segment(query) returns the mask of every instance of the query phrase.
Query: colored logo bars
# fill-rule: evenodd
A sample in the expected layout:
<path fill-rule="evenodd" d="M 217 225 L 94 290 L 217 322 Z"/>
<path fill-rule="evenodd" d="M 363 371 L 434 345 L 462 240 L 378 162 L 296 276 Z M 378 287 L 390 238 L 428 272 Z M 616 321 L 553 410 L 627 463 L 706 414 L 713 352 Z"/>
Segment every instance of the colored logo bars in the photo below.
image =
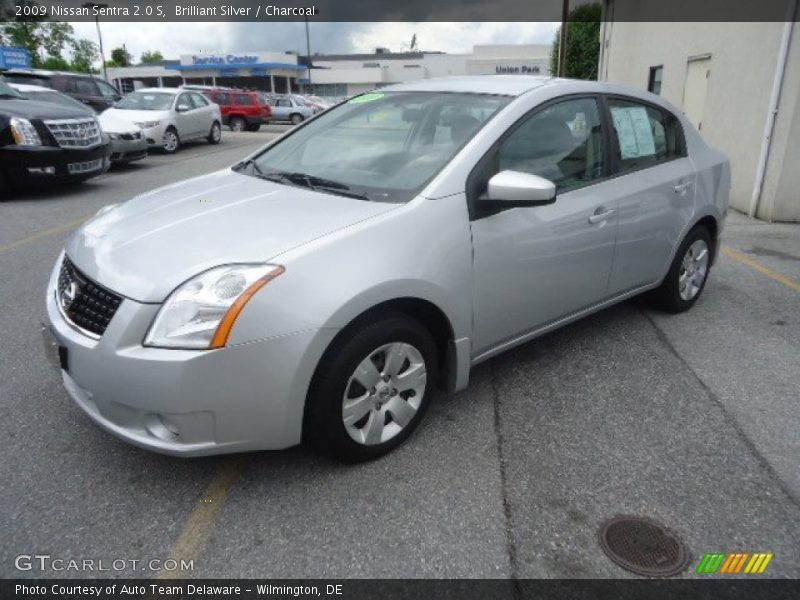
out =
<path fill-rule="evenodd" d="M 760 574 L 764 572 L 773 557 L 773 553 L 748 553 L 706 553 L 696 570 L 697 574 L 712 574 L 716 573 L 723 574 Z"/>

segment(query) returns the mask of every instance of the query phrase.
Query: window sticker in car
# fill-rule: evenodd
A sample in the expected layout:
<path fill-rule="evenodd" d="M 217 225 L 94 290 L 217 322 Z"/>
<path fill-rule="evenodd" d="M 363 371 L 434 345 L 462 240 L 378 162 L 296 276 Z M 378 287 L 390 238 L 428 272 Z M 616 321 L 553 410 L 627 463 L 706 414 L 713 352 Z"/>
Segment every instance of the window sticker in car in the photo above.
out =
<path fill-rule="evenodd" d="M 380 99 L 384 97 L 384 93 L 368 93 L 354 98 L 349 102 L 352 103 L 357 104 L 371 102 Z"/>
<path fill-rule="evenodd" d="M 656 151 L 653 133 L 646 109 L 640 106 L 632 107 L 612 107 L 611 112 L 614 124 L 619 138 L 621 157 L 624 160 L 654 155 Z"/>

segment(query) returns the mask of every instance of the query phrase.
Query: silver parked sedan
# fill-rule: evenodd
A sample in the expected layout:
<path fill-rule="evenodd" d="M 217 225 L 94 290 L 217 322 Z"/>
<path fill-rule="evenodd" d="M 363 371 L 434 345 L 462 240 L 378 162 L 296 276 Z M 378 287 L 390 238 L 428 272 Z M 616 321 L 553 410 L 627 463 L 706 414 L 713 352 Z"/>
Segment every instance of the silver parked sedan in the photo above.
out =
<path fill-rule="evenodd" d="M 221 124 L 222 120 L 219 106 L 211 102 L 199 92 L 174 88 L 147 88 L 130 93 L 103 114 L 138 125 L 142 130 L 149 147 L 162 149 L 165 153 L 175 153 L 183 142 L 205 138 L 210 144 L 218 144 L 221 140 Z"/>
<path fill-rule="evenodd" d="M 658 96 L 617 85 L 519 76 L 487 76 L 421 81 L 357 96 L 293 130 L 235 166 L 140 196 L 122 205 L 106 207 L 72 236 L 53 270 L 47 293 L 47 310 L 67 392 L 98 425 L 141 447 L 175 455 L 198 455 L 289 447 L 305 440 L 344 460 L 364 460 L 380 456 L 403 442 L 421 420 L 437 385 L 451 392 L 465 389 L 473 365 L 571 321 L 646 291 L 665 310 L 679 312 L 690 308 L 700 296 L 715 256 L 728 204 L 730 174 L 727 158 L 708 146 L 681 113 Z"/>

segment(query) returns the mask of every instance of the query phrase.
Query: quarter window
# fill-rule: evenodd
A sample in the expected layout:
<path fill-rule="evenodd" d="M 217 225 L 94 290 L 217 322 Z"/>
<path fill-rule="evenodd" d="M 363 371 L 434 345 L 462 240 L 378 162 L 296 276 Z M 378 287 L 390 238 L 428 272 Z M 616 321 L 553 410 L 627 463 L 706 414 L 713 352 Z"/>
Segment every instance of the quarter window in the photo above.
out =
<path fill-rule="evenodd" d="M 559 190 L 566 191 L 584 186 L 604 175 L 604 139 L 597 101 L 592 98 L 578 98 L 557 103 L 535 113 L 511 133 L 502 143 L 497 152 L 497 172 L 504 170 L 513 170 L 541 176 L 554 182 Z"/>
<path fill-rule="evenodd" d="M 642 168 L 663 162 L 682 155 L 682 139 L 677 118 L 655 107 L 631 101 L 611 98 L 608 103 L 618 143 L 617 152 L 619 171 L 623 172 Z"/>

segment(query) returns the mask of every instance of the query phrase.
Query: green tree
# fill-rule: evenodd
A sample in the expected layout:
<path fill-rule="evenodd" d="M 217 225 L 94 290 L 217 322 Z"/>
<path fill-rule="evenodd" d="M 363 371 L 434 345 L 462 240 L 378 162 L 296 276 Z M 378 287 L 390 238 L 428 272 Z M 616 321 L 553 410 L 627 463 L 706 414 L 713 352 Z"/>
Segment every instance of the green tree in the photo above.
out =
<path fill-rule="evenodd" d="M 81 38 L 72 41 L 72 61 L 71 68 L 75 71 L 89 73 L 93 72 L 93 63 L 99 56 L 99 52 L 97 44 L 89 40 Z"/>
<path fill-rule="evenodd" d="M 141 54 L 140 60 L 141 64 L 150 64 L 157 63 L 164 60 L 161 52 L 156 50 L 157 51 L 146 51 Z"/>
<path fill-rule="evenodd" d="M 0 36 L 6 44 L 27 49 L 31 55 L 33 67 L 42 67 L 47 60 L 54 59 L 60 59 L 64 50 L 74 38 L 74 31 L 70 23 L 58 22 L 48 22 L 28 20 L 24 21 L 8 21 L 0 23 Z"/>
<path fill-rule="evenodd" d="M 580 5 L 569 12 L 567 23 L 566 77 L 578 79 L 597 79 L 597 71 L 599 58 L 600 46 L 601 6 L 597 3 Z M 555 76 L 558 72 L 559 49 L 560 41 L 560 28 L 556 33 L 551 56 L 551 73 Z"/>
<path fill-rule="evenodd" d="M 131 65 L 132 57 L 128 52 L 124 45 L 120 47 L 112 49 L 111 54 L 111 60 L 106 63 L 108 66 L 125 67 Z"/>

